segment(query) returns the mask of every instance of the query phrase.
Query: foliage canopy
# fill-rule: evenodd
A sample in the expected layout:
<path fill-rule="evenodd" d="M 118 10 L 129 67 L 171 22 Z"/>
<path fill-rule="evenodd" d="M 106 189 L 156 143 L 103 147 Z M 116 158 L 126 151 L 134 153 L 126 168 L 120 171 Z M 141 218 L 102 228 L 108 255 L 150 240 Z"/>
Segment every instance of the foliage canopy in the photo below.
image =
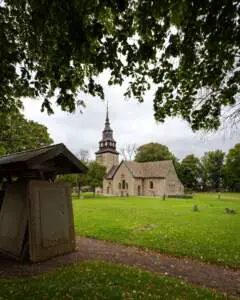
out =
<path fill-rule="evenodd" d="M 45 126 L 38 123 L 30 120 L 26 120 L 22 114 L 18 112 L 6 113 L 0 111 L 0 155 L 3 155 L 11 153 L 18 152 L 30 149 L 38 148 L 50 145 L 53 141 L 50 137 L 47 129 Z"/>
<path fill-rule="evenodd" d="M 1 42 L 0 59 L 0 110 L 11 110 L 21 105 L 20 96 L 43 97 L 42 109 L 52 113 L 51 98 L 56 95 L 58 104 L 64 110 L 73 112 L 78 104 L 84 104 L 81 100 L 76 100 L 79 91 L 104 98 L 103 87 L 95 80 L 105 69 L 110 72 L 109 84 L 122 84 L 127 77 L 129 85 L 126 91 L 127 96 L 137 98 L 140 102 L 144 100 L 144 94 L 153 82 L 156 86 L 154 102 L 155 119 L 163 122 L 166 117 L 179 115 L 190 123 L 193 130 L 218 128 L 220 124 L 220 115 L 223 107 L 228 106 L 232 109 L 228 114 L 234 119 L 239 117 L 240 59 L 240 28 L 239 24 L 240 4 L 237 0 L 222 1 L 216 0 L 179 1 L 155 0 L 119 0 L 115 1 L 81 0 L 64 1 L 51 0 L 4 0 L 0 5 L 0 38 Z"/>
<path fill-rule="evenodd" d="M 173 159 L 173 156 L 169 150 L 167 146 L 157 143 L 149 143 L 147 144 L 141 145 L 141 146 L 137 148 L 135 159 L 138 162 L 159 161 L 164 160 L 169 160 Z"/>

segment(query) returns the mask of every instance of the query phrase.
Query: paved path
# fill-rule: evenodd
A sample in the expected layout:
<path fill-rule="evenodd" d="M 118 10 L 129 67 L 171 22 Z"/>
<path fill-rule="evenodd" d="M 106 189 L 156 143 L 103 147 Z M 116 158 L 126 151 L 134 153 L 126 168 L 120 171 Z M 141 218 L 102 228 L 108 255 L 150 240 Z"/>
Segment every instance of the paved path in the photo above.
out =
<path fill-rule="evenodd" d="M 58 267 L 74 263 L 85 260 L 102 260 L 107 262 L 123 264 L 143 269 L 149 271 L 181 278 L 190 282 L 226 293 L 232 295 L 240 297 L 240 269 L 235 270 L 216 265 L 200 262 L 199 261 L 185 258 L 178 258 L 161 254 L 155 252 L 113 243 L 84 237 L 77 237 L 77 251 L 66 255 L 60 256 L 44 262 L 35 264 L 20 264 L 12 261 L 0 260 L 0 276 L 29 276 L 52 270 Z"/>

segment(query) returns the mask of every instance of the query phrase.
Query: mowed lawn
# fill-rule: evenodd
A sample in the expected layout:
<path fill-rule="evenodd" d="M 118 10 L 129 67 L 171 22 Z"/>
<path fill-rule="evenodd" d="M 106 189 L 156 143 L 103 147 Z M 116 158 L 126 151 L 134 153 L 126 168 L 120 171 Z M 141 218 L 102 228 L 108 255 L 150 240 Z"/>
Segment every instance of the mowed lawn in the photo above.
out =
<path fill-rule="evenodd" d="M 219 294 L 212 290 L 198 287 L 179 279 L 175 279 L 167 276 L 158 276 L 158 275 L 132 268 L 99 262 L 85 262 L 62 268 L 52 272 L 31 278 L 21 279 L 0 279 L 0 299 L 14 299 L 34 300 L 47 299 L 51 300 L 68 299 L 114 299 L 112 300 L 121 299 L 188 299 L 231 299 L 229 297 Z"/>
<path fill-rule="evenodd" d="M 181 256 L 186 256 L 195 258 L 206 261 L 224 264 L 233 267 L 240 267 L 240 194 L 221 194 L 221 200 L 218 200 L 217 194 L 196 194 L 193 199 L 166 199 L 165 201 L 160 198 L 128 197 L 129 198 L 110 197 L 100 197 L 93 199 L 81 199 L 74 198 L 73 202 L 75 219 L 75 227 L 78 234 L 85 236 L 148 248 L 161 252 Z M 231 208 L 235 209 L 237 213 L 233 215 L 226 214 L 225 208 Z M 199 208 L 199 212 L 193 212 L 192 207 L 196 204 Z"/>

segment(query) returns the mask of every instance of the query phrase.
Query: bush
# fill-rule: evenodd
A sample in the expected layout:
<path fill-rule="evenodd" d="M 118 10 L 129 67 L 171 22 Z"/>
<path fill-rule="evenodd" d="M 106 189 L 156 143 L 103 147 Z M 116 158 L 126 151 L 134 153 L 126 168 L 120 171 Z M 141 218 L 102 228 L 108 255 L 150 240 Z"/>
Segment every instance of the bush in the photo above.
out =
<path fill-rule="evenodd" d="M 194 196 L 187 194 L 189 195 L 185 194 L 183 195 L 168 195 L 168 198 L 177 198 L 188 199 L 192 199 L 193 197 Z"/>

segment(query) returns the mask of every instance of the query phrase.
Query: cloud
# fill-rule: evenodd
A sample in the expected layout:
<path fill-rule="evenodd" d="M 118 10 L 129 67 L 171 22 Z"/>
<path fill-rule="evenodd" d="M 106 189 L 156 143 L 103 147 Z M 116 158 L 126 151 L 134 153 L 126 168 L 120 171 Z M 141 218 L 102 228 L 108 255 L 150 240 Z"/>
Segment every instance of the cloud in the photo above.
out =
<path fill-rule="evenodd" d="M 125 90 L 121 87 L 109 87 L 105 85 L 105 96 L 109 103 L 109 111 L 111 126 L 114 131 L 114 137 L 117 142 L 118 149 L 127 144 L 135 143 L 139 145 L 150 142 L 157 142 L 167 145 L 176 156 L 181 159 L 188 154 L 193 153 L 199 156 L 210 150 L 221 149 L 225 151 L 234 146 L 238 141 L 237 136 L 231 138 L 225 136 L 220 132 L 206 135 L 200 134 L 194 134 L 187 123 L 177 118 L 167 120 L 164 124 L 155 122 L 153 114 L 153 98 L 151 92 L 146 95 L 144 103 L 139 104 L 136 100 L 125 100 L 123 94 Z M 81 149 L 87 149 L 90 151 L 92 160 L 95 156 L 94 154 L 98 149 L 98 143 L 101 137 L 106 115 L 106 103 L 98 98 L 93 99 L 91 96 L 80 95 L 87 105 L 82 114 L 78 111 L 72 114 L 64 112 L 54 105 L 55 114 L 50 116 L 45 113 L 40 113 L 41 101 L 28 99 L 24 100 L 25 109 L 24 113 L 28 119 L 31 119 L 43 124 L 48 127 L 49 132 L 55 143 L 63 142 L 70 150 L 76 153 Z"/>

